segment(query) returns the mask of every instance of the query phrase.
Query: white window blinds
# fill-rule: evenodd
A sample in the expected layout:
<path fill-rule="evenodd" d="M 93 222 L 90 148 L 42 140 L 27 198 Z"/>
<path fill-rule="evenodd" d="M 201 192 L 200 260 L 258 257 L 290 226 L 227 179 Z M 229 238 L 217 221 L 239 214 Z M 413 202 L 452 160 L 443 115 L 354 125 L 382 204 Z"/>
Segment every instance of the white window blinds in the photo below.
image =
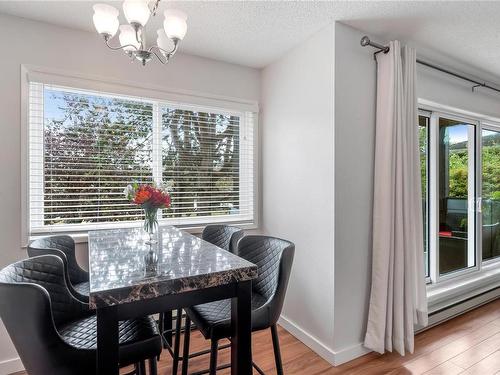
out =
<path fill-rule="evenodd" d="M 192 225 L 216 222 L 254 222 L 254 130 L 255 114 L 251 112 L 236 112 L 165 102 L 151 99 L 130 97 L 30 82 L 29 89 L 29 224 L 31 233 L 52 231 L 85 230 L 100 227 L 135 225 L 142 217 L 142 211 L 124 199 L 123 192 L 126 185 L 135 181 L 143 183 L 159 182 L 171 185 L 172 207 L 160 213 L 163 221 L 178 225 Z"/>

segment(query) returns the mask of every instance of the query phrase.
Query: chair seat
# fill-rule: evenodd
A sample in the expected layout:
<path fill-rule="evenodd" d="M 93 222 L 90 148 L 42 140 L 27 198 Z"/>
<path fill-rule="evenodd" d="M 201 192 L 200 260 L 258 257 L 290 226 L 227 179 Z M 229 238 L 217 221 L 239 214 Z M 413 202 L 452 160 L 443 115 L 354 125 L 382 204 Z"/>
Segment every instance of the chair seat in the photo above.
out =
<path fill-rule="evenodd" d="M 84 296 L 89 296 L 89 293 L 90 285 L 88 281 L 87 282 L 83 282 L 73 285 L 73 288 L 79 293 Z"/>
<path fill-rule="evenodd" d="M 149 317 L 143 317 L 119 322 L 119 341 L 120 345 L 119 356 L 120 364 L 123 365 L 134 363 L 146 358 L 156 357 L 161 351 L 161 341 L 156 324 L 153 318 Z M 63 326 L 58 329 L 59 333 L 64 341 L 69 345 L 80 350 L 88 350 L 89 360 L 95 361 L 95 353 L 97 346 L 97 323 L 96 316 L 94 315 L 89 317 L 72 322 Z"/>
<path fill-rule="evenodd" d="M 186 312 L 206 339 L 210 338 L 217 340 L 231 336 L 231 299 L 226 299 L 195 306 L 185 309 Z M 261 308 L 266 304 L 267 299 L 261 295 L 254 292 L 252 295 L 252 331 L 269 327 L 269 316 L 267 308 Z"/>

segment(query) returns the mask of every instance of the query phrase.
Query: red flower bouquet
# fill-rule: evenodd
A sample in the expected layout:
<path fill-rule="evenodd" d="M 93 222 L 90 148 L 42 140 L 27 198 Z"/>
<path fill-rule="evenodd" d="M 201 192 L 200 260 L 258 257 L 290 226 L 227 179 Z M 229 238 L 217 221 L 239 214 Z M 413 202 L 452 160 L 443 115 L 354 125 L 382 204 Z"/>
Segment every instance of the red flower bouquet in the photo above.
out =
<path fill-rule="evenodd" d="M 153 243 L 156 242 L 153 238 L 155 231 L 158 225 L 157 214 L 158 209 L 163 208 L 169 208 L 171 204 L 171 198 L 166 188 L 145 184 L 134 183 L 126 187 L 124 192 L 127 199 L 134 204 L 138 205 L 144 210 L 145 218 L 144 227 L 145 231 L 149 233 L 150 237 L 149 243 Z"/>

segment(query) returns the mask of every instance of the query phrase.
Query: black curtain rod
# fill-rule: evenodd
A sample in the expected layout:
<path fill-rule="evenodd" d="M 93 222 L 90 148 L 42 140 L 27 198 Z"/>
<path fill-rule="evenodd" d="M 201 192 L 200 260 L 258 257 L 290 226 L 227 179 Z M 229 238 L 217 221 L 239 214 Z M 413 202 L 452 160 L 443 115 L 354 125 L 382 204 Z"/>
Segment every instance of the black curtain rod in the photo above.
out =
<path fill-rule="evenodd" d="M 419 59 L 415 60 L 419 64 L 439 71 L 469 82 L 475 84 L 472 88 L 473 93 L 477 87 L 483 87 L 500 93 L 500 89 L 489 85 L 485 82 L 480 82 L 465 76 L 451 71 L 441 67 Z M 378 43 L 371 41 L 368 36 L 364 36 L 361 40 L 360 43 L 363 47 L 370 46 L 378 50 L 375 55 L 381 52 L 385 53 L 389 52 L 390 47 L 382 45 Z"/>

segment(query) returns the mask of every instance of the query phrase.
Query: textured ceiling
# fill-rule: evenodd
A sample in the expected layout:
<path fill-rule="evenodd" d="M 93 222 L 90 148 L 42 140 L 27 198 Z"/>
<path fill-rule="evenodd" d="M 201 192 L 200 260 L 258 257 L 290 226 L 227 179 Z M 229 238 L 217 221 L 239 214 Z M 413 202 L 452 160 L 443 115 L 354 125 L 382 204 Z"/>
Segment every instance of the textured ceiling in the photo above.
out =
<path fill-rule="evenodd" d="M 396 38 L 406 41 L 413 41 L 415 45 L 431 51 L 438 51 L 452 59 L 474 66 L 486 72 L 500 77 L 500 23 L 497 18 L 500 13 L 500 2 L 469 1 L 465 2 L 445 1 L 398 2 L 388 1 L 326 1 L 322 2 L 302 1 L 184 1 L 161 1 L 160 6 L 160 16 L 155 17 L 148 25 L 149 40 L 156 40 L 156 28 L 161 27 L 163 10 L 169 7 L 182 8 L 188 15 L 188 32 L 181 46 L 183 52 L 258 68 L 263 67 L 278 58 L 288 50 L 304 41 L 315 32 L 334 20 L 338 20 L 385 39 Z M 92 1 L 0 1 L 0 12 L 68 27 L 94 32 L 92 21 Z M 106 1 L 119 8 L 122 3 Z"/>

